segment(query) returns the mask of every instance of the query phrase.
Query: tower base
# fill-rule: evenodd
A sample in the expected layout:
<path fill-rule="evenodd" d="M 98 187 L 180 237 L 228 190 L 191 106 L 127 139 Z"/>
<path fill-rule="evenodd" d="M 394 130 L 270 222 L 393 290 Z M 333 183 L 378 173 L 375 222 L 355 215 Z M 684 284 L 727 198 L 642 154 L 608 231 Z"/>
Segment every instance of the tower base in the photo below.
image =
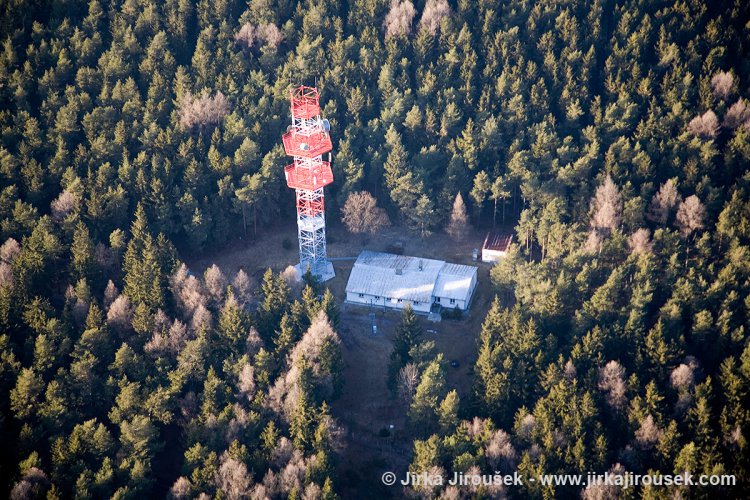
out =
<path fill-rule="evenodd" d="M 333 265 L 330 261 L 326 261 L 325 270 L 321 273 L 312 272 L 313 274 L 321 283 L 329 280 L 335 277 L 335 273 Z M 307 265 L 303 268 L 301 263 L 294 266 L 298 273 L 301 278 L 307 270 Z"/>

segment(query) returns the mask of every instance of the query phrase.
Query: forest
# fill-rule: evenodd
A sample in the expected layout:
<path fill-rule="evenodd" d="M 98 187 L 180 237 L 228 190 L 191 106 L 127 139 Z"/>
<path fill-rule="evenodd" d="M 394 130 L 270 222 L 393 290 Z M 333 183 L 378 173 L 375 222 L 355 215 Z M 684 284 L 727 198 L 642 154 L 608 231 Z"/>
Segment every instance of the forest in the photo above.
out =
<path fill-rule="evenodd" d="M 412 311 L 405 311 L 396 332 L 387 385 L 407 405 L 409 470 L 415 473 L 573 473 L 733 474 L 737 485 L 621 488 L 615 486 L 413 487 L 385 489 L 393 498 L 744 498 L 750 493 L 750 4 L 743 0 L 554 0 L 495 2 L 487 0 L 12 0 L 0 3 L 0 440 L 0 494 L 13 499 L 102 498 L 345 499 L 353 489 L 338 472 L 348 437 L 330 407 L 346 384 L 338 325 L 341 300 L 308 274 L 301 285 L 276 268 L 255 279 L 242 270 L 228 276 L 216 265 L 197 275 L 184 263 L 238 241 L 260 239 L 282 219 L 294 220 L 294 205 L 283 178 L 285 155 L 280 139 L 289 122 L 289 89 L 301 84 L 318 86 L 323 114 L 332 123 L 334 184 L 326 189 L 328 218 L 354 230 L 378 230 L 389 221 L 420 237 L 443 231 L 460 238 L 463 226 L 512 228 L 515 243 L 509 255 L 488 272 L 494 298 L 481 326 L 463 341 L 477 343 L 471 393 L 461 397 L 445 380 L 447 360 L 433 353 Z M 364 499 L 381 480 L 376 471 L 356 496 Z M 347 207 L 367 207 L 369 222 L 360 221 Z"/>

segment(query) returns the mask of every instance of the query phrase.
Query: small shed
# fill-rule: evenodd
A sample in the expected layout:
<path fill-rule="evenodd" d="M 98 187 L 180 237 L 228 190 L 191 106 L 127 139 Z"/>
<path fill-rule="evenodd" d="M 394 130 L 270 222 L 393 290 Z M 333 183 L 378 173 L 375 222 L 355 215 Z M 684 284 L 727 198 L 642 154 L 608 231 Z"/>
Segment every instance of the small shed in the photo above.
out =
<path fill-rule="evenodd" d="M 508 255 L 512 241 L 512 233 L 496 232 L 489 232 L 484 241 L 482 249 L 482 261 L 487 263 L 496 262 Z"/>

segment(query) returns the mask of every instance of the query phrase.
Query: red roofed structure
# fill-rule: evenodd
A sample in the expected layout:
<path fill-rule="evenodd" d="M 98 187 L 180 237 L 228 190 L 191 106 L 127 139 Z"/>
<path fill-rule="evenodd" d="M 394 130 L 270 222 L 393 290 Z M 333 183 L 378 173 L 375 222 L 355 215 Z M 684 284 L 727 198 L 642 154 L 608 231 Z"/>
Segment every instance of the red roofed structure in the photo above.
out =
<path fill-rule="evenodd" d="M 482 262 L 495 262 L 507 256 L 512 242 L 513 237 L 511 233 L 497 232 L 489 232 L 484 241 L 482 249 Z"/>

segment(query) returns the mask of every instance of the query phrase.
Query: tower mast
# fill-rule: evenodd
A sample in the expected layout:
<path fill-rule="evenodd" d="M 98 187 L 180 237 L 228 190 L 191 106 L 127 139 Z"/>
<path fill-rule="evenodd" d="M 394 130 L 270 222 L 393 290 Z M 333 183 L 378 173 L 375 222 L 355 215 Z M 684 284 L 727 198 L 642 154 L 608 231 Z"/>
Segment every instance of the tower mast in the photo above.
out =
<path fill-rule="evenodd" d="M 293 163 L 285 167 L 285 175 L 288 187 L 295 189 L 300 260 L 298 270 L 302 276 L 308 269 L 321 281 L 325 281 L 335 276 L 332 264 L 326 258 L 326 247 L 324 203 L 324 187 L 334 182 L 330 162 L 322 160 L 322 156 L 332 150 L 329 121 L 320 117 L 319 95 L 316 87 L 301 86 L 291 90 L 291 112 L 292 122 L 282 138 L 286 154 L 293 157 Z"/>

